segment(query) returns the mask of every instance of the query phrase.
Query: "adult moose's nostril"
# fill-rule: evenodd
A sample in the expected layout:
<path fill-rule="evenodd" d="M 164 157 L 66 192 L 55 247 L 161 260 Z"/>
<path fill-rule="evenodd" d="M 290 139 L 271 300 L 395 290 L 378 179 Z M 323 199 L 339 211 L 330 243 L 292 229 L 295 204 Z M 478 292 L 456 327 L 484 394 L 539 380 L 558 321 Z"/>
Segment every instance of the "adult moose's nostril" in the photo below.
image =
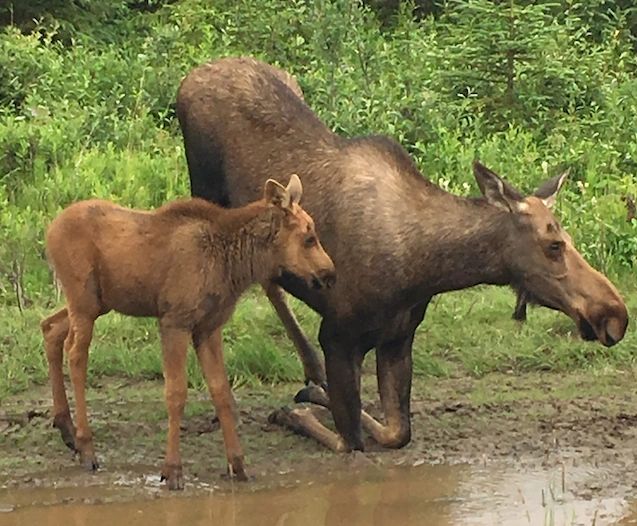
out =
<path fill-rule="evenodd" d="M 603 343 L 606 347 L 610 347 L 614 345 L 619 341 L 616 339 L 606 330 L 605 333 L 605 340 Z"/>
<path fill-rule="evenodd" d="M 626 316 L 621 316 L 619 317 L 610 317 L 606 322 L 604 328 L 604 342 L 602 342 L 605 346 L 610 347 L 616 344 L 623 339 L 627 328 L 628 321 Z"/>

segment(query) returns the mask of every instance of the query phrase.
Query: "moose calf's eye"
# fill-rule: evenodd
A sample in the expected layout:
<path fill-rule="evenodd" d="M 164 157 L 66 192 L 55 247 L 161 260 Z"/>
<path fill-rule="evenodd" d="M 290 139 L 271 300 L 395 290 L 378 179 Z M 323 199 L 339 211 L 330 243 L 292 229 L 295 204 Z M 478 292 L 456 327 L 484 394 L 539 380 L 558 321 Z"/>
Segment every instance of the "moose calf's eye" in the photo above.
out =
<path fill-rule="evenodd" d="M 557 241 L 549 244 L 548 248 L 551 256 L 555 257 L 560 255 L 562 250 L 563 244 L 562 242 Z"/>
<path fill-rule="evenodd" d="M 304 243 L 307 248 L 311 248 L 315 246 L 317 242 L 317 240 L 315 236 L 310 236 L 305 239 Z"/>

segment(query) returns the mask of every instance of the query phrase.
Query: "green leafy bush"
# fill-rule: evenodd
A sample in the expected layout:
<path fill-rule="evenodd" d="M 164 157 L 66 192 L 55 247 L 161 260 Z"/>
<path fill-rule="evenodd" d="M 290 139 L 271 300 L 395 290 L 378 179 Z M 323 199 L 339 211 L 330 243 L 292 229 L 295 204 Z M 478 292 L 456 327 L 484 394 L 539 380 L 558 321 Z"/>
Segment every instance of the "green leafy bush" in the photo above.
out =
<path fill-rule="evenodd" d="M 51 295 L 51 281 L 43 255 L 42 240 L 47 222 L 67 203 L 92 196 L 108 198 L 130 206 L 149 207 L 188 193 L 186 164 L 174 112 L 175 93 L 183 76 L 197 64 L 226 55 L 249 54 L 280 65 L 297 76 L 309 103 L 328 125 L 342 134 L 387 133 L 402 142 L 426 175 L 452 192 L 476 193 L 469 162 L 478 156 L 527 192 L 548 175 L 569 166 L 572 176 L 560 199 L 559 214 L 585 256 L 604 271 L 619 272 L 634 267 L 637 256 L 635 222 L 626 220 L 625 196 L 636 196 L 637 144 L 633 118 L 637 113 L 637 81 L 630 37 L 634 14 L 631 7 L 597 0 L 592 13 L 577 2 L 491 2 L 487 0 L 448 0 L 415 15 L 412 4 L 404 3 L 381 22 L 376 15 L 383 2 L 368 2 L 372 7 L 347 0 L 276 0 L 141 2 L 76 0 L 54 4 L 34 1 L 26 12 L 23 7 L 0 13 L 4 23 L 0 41 L 0 302 L 16 303 L 14 267 L 19 267 L 25 299 Z"/>

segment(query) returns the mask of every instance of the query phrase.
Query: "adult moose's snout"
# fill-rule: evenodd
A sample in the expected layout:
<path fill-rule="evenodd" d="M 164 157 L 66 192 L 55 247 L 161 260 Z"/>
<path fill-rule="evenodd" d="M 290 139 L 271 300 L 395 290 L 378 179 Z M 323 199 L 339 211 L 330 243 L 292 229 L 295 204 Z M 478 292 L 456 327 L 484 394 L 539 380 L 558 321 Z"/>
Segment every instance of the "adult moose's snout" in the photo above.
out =
<path fill-rule="evenodd" d="M 581 294 L 585 301 L 579 301 L 575 311 L 575 316 L 582 338 L 589 341 L 597 340 L 606 347 L 610 347 L 623 340 L 628 324 L 628 312 L 625 302 L 616 288 L 607 278 L 598 272 L 591 269 L 589 279 L 576 281 L 580 285 L 585 284 L 585 294 Z"/>
<path fill-rule="evenodd" d="M 610 347 L 616 344 L 622 340 L 627 329 L 628 323 L 628 313 L 625 304 L 620 301 L 606 306 L 602 309 L 596 309 L 587 315 L 581 316 L 579 324 L 580 332 L 583 338 L 589 340 L 597 340 L 605 346 Z"/>

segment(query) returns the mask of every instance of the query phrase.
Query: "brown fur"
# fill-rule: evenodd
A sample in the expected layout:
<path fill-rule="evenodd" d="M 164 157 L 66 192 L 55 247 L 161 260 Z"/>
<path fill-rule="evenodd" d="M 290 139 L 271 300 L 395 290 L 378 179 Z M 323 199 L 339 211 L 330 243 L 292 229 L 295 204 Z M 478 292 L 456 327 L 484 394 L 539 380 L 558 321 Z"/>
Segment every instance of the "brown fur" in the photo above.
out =
<path fill-rule="evenodd" d="M 379 388 L 387 422 L 385 426 L 363 417 L 363 424 L 381 444 L 397 448 L 410 440 L 409 403 L 411 379 L 411 349 L 414 333 L 433 295 L 481 284 L 511 285 L 530 294 L 534 301 L 561 310 L 576 320 L 583 336 L 610 346 L 623 338 L 628 319 L 625 304 L 613 285 L 584 261 L 549 209 L 565 177 L 548 180 L 533 196 L 526 197 L 478 162 L 473 169 L 483 197 L 471 200 L 450 194 L 421 176 L 404 149 L 390 138 L 374 136 L 346 140 L 329 130 L 294 91 L 277 68 L 249 58 L 226 58 L 196 68 L 182 81 L 177 98 L 177 112 L 184 138 L 193 194 L 229 206 L 241 206 L 256 196 L 264 179 L 283 170 L 302 173 L 306 188 L 305 205 L 315 220 L 323 242 L 339 270 L 338 284 L 328 291 L 312 291 L 303 283 L 284 275 L 268 288 L 268 294 L 300 352 L 307 379 L 322 384 L 326 378 L 308 341 L 285 303 L 277 284 L 305 302 L 323 316 L 319 339 L 325 353 L 330 404 L 340 438 L 336 439 L 315 426 L 309 432 L 332 447 L 362 449 L 359 383 L 362 358 L 369 349 L 376 348 Z M 285 421 L 293 428 L 298 421 Z"/>
<path fill-rule="evenodd" d="M 235 426 L 232 396 L 223 363 L 221 329 L 230 316 L 241 293 L 252 283 L 269 281 L 285 270 L 316 286 L 330 285 L 334 278 L 334 265 L 318 241 L 311 218 L 298 204 L 302 189 L 294 175 L 287 189 L 272 181 L 267 181 L 263 199 L 238 209 L 226 210 L 201 199 L 172 202 L 153 212 L 126 209 L 106 201 L 95 200 L 83 201 L 69 206 L 50 224 L 46 238 L 48 257 L 65 294 L 67 306 L 41 322 L 49 367 L 54 403 L 54 421 L 67 445 L 80 453 L 82 464 L 91 469 L 98 468 L 86 411 L 85 387 L 88 352 L 95 320 L 112 309 L 127 315 L 158 317 L 161 335 L 169 425 L 166 457 L 162 474 L 171 489 L 183 488 L 179 440 L 179 428 L 186 397 L 186 353 L 189 342 L 193 342 L 221 423 L 229 468 L 239 479 L 245 479 L 242 452 Z M 62 369 L 63 348 L 68 354 L 72 381 L 75 392 L 77 429 L 73 425 L 65 392 Z"/>

